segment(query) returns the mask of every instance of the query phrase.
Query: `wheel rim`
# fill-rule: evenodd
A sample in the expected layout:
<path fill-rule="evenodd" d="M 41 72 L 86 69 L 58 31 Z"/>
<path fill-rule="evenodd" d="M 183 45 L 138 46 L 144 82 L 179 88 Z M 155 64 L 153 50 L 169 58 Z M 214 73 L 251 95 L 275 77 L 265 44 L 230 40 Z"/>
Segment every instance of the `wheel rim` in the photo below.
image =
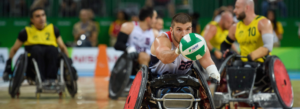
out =
<path fill-rule="evenodd" d="M 289 107 L 292 106 L 293 102 L 293 94 L 292 87 L 289 76 L 282 62 L 278 59 L 277 58 L 274 62 L 274 68 L 273 66 L 274 73 L 274 77 L 276 85 L 276 88 L 278 92 L 279 97 L 285 105 L 285 106 Z"/>

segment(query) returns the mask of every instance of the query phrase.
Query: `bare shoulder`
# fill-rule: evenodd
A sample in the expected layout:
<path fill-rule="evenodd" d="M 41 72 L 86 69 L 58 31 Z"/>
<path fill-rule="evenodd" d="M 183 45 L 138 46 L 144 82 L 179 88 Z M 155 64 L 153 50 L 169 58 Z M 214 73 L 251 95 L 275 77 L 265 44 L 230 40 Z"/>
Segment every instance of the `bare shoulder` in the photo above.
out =
<path fill-rule="evenodd" d="M 270 21 L 271 20 L 266 19 L 268 18 L 264 18 L 260 20 L 258 24 L 258 28 L 272 27 L 272 25 Z"/>
<path fill-rule="evenodd" d="M 129 35 L 132 31 L 134 27 L 134 24 L 131 22 L 126 22 L 122 24 L 121 29 L 120 31 L 124 33 Z"/>
<path fill-rule="evenodd" d="M 152 29 L 152 30 L 154 34 L 155 38 L 159 36 L 159 31 L 155 29 Z"/>
<path fill-rule="evenodd" d="M 157 36 L 155 41 L 160 44 L 166 45 L 171 47 L 171 42 L 167 35 L 165 34 L 160 34 L 158 37 Z"/>

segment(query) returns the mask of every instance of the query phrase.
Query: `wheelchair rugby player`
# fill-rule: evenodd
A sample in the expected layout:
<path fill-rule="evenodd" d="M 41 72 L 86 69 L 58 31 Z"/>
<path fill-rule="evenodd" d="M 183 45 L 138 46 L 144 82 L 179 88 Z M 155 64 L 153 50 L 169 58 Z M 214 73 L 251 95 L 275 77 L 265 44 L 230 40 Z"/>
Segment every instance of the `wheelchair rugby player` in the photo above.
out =
<path fill-rule="evenodd" d="M 18 97 L 20 93 L 20 87 L 25 77 L 30 84 L 37 84 L 37 97 L 39 97 L 40 93 L 58 93 L 62 96 L 65 86 L 67 87 L 69 92 L 73 98 L 77 92 L 77 85 L 76 81 L 78 77 L 75 68 L 71 66 L 73 61 L 68 57 L 67 49 L 63 42 L 62 38 L 58 29 L 52 24 L 47 24 L 45 9 L 37 7 L 30 10 L 30 25 L 25 27 L 25 29 L 21 30 L 15 43 L 11 49 L 9 55 L 9 59 L 7 60 L 5 70 L 3 76 L 3 80 L 10 81 L 9 92 L 12 98 L 16 96 Z M 21 54 L 16 62 L 13 72 L 11 67 L 12 59 L 17 51 L 23 44 L 25 48 L 25 53 Z M 59 47 L 62 53 L 60 53 L 57 47 Z M 60 68 L 60 72 L 58 74 L 58 68 Z"/>
<path fill-rule="evenodd" d="M 198 34 L 192 33 L 192 19 L 188 14 L 180 13 L 172 17 L 172 24 L 169 31 L 164 33 L 157 37 L 151 47 L 151 59 L 148 69 L 147 66 L 143 66 L 141 70 L 137 74 L 133 82 L 124 107 L 125 109 L 140 108 L 189 108 L 198 109 L 196 108 L 214 109 L 214 106 L 211 94 L 205 79 L 202 75 L 200 70 L 195 61 L 199 61 L 202 67 L 206 69 L 206 71 L 210 77 L 218 81 L 220 76 L 216 67 L 210 56 L 209 50 L 207 48 L 204 38 Z"/>
<path fill-rule="evenodd" d="M 215 88 L 214 99 L 216 108 L 221 108 L 232 102 L 238 102 L 237 106 L 242 107 L 250 107 L 255 108 L 259 107 L 268 108 L 281 108 L 290 109 L 293 105 L 293 92 L 291 82 L 289 76 L 285 67 L 278 57 L 269 55 L 273 48 L 273 31 L 271 22 L 267 18 L 254 14 L 254 4 L 253 0 L 237 0 L 235 6 L 234 13 L 237 15 L 238 23 L 233 25 L 229 30 L 229 34 L 225 40 L 221 45 L 221 49 L 224 57 L 227 57 L 221 66 L 220 70 L 221 78 L 220 85 Z M 237 55 L 233 54 L 228 50 L 234 41 L 237 41 L 240 45 L 241 55 Z"/>

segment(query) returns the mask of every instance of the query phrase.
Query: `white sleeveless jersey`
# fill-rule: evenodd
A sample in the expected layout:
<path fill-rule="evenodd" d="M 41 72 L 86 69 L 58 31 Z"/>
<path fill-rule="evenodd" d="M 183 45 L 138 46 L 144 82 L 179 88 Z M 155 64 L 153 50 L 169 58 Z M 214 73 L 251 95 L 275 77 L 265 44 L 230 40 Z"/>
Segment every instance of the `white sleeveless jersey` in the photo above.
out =
<path fill-rule="evenodd" d="M 185 58 L 180 54 L 175 60 L 174 62 L 167 64 L 162 63 L 155 55 L 151 54 L 151 61 L 150 59 L 149 69 L 150 69 L 152 73 L 156 73 L 160 75 L 169 74 L 186 74 L 191 68 L 193 61 L 189 60 Z M 172 46 L 171 50 L 175 50 L 176 48 L 173 43 L 172 40 L 170 31 L 162 33 L 167 35 L 167 36 L 170 40 L 172 44 Z"/>
<path fill-rule="evenodd" d="M 151 46 L 154 41 L 155 37 L 152 29 L 151 29 L 144 31 L 140 28 L 139 23 L 134 21 L 133 24 L 134 22 L 134 28 L 130 35 L 129 34 L 129 38 L 127 44 L 128 48 L 129 46 L 136 47 L 134 48 L 138 51 L 136 52 L 145 52 L 150 55 L 151 51 Z"/>

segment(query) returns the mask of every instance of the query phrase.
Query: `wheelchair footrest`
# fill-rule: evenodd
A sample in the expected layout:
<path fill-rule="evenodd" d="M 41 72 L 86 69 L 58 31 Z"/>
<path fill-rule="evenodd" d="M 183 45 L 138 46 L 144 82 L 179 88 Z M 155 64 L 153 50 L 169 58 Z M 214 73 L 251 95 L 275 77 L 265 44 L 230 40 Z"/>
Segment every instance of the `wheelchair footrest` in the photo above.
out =
<path fill-rule="evenodd" d="M 230 98 L 228 93 L 216 92 L 215 91 L 214 98 L 214 103 L 216 107 L 221 107 L 225 104 L 228 104 L 230 102 L 243 102 L 252 104 L 253 103 L 258 103 L 260 107 L 267 108 L 281 108 L 281 106 L 280 102 L 279 102 L 276 94 L 274 93 L 263 93 L 253 94 L 253 96 L 249 98 Z"/>
<path fill-rule="evenodd" d="M 227 76 L 227 79 L 229 86 L 231 90 L 250 90 L 254 81 L 256 70 L 255 68 L 248 68 L 232 67 L 228 67 L 226 71 L 227 73 L 226 72 Z"/>
<path fill-rule="evenodd" d="M 280 102 L 279 102 L 276 94 L 274 93 L 261 93 L 257 94 L 254 94 L 253 96 L 253 100 L 254 102 L 258 102 L 260 107 L 267 108 L 281 108 L 281 106 Z"/>
<path fill-rule="evenodd" d="M 166 108 L 184 108 L 188 109 L 192 107 L 194 102 L 200 101 L 202 99 L 198 98 L 195 99 L 193 95 L 192 94 L 184 93 L 169 93 L 165 94 L 162 98 L 155 98 L 153 97 L 152 99 L 159 102 L 163 102 L 163 107 Z"/>
<path fill-rule="evenodd" d="M 37 92 L 40 93 L 56 93 L 63 92 L 65 88 L 65 85 L 63 84 L 58 84 L 60 83 L 53 85 L 42 85 L 42 88 L 38 89 Z"/>

